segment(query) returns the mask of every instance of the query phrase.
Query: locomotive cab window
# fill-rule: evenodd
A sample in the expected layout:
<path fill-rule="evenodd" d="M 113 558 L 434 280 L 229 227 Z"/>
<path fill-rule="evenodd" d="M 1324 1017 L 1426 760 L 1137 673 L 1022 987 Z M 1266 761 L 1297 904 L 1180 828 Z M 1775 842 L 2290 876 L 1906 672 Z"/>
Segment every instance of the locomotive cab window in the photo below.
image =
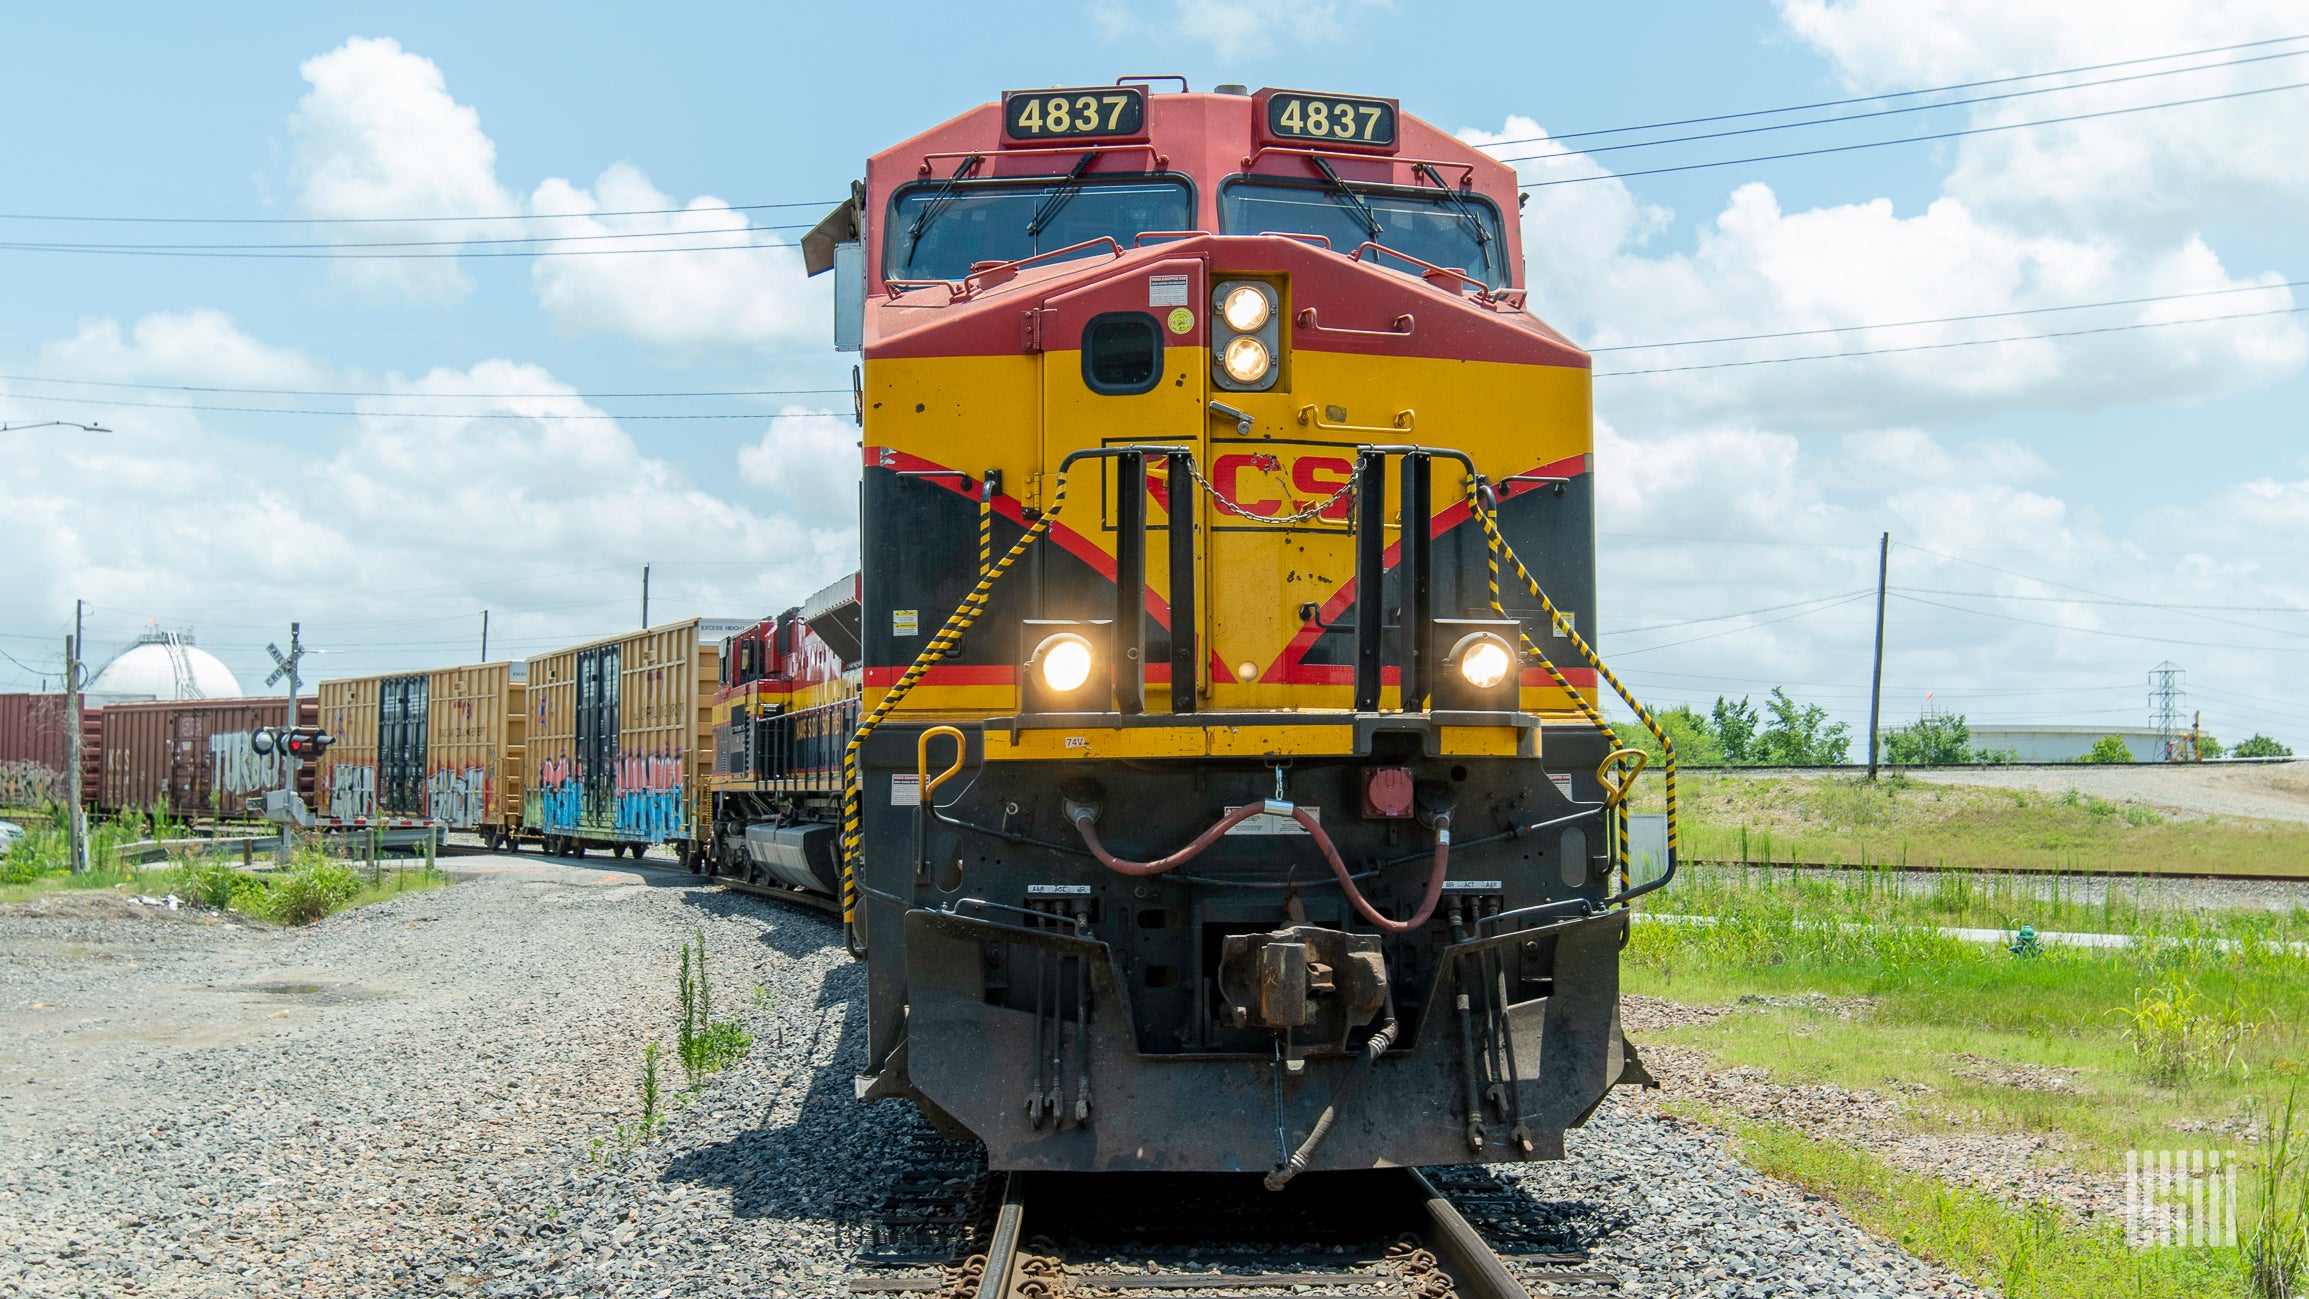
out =
<path fill-rule="evenodd" d="M 1110 395 L 1128 395 L 1149 392 L 1160 378 L 1162 353 L 1160 325 L 1152 315 L 1142 312 L 1112 312 L 1095 315 L 1085 327 L 1082 342 L 1082 364 L 1085 383 L 1092 391 Z"/>
<path fill-rule="evenodd" d="M 1189 229 L 1195 223 L 1192 190 L 1183 178 L 1135 173 L 1080 177 L 1059 176 L 1023 181 L 924 181 L 901 188 L 892 196 L 882 272 L 887 279 L 961 279 L 978 262 L 1018 260 L 1107 236 L 1128 248 L 1141 231 Z M 1103 248 L 1083 250 L 1079 257 L 1103 252 Z"/>
<path fill-rule="evenodd" d="M 1511 279 L 1498 209 L 1488 198 L 1470 191 L 1342 184 L 1263 177 L 1239 177 L 1224 184 L 1220 197 L 1220 232 L 1231 234 L 1274 232 L 1322 235 L 1336 251 L 1349 252 L 1366 242 L 1440 266 L 1460 269 L 1495 289 L 1509 286 Z M 1420 269 L 1411 263 L 1381 255 L 1378 264 L 1416 275 Z"/>

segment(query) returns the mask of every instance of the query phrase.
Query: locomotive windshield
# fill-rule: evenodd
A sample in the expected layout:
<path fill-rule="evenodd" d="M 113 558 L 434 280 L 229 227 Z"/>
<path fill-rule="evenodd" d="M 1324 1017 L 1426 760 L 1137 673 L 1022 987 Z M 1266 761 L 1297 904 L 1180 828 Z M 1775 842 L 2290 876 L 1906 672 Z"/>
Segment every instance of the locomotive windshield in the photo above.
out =
<path fill-rule="evenodd" d="M 958 279 L 968 274 L 973 263 L 1019 259 L 1109 235 L 1127 247 L 1141 231 L 1190 229 L 1194 223 L 1192 193 L 1184 180 L 1149 176 L 1126 179 L 1059 177 L 1025 182 L 926 182 L 905 187 L 892 196 L 883 272 L 890 279 Z"/>
<path fill-rule="evenodd" d="M 1233 234 L 1276 232 L 1323 235 L 1337 251 L 1349 252 L 1366 242 L 1440 266 L 1460 269 L 1493 288 L 1507 287 L 1510 280 L 1498 210 L 1486 197 L 1453 190 L 1388 188 L 1262 178 L 1229 181 L 1220 194 L 1221 232 Z M 1416 270 L 1406 262 L 1396 269 Z"/>

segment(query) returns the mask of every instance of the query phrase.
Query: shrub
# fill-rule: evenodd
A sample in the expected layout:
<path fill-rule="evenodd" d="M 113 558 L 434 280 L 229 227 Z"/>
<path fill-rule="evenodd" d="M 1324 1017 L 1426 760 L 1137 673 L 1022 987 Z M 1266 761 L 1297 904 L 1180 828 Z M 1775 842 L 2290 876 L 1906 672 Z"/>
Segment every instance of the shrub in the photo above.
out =
<path fill-rule="evenodd" d="M 273 881 L 261 895 L 251 893 L 243 907 L 262 918 L 284 925 L 311 924 L 344 907 L 360 892 L 361 881 L 357 873 L 342 863 L 324 859 L 307 859 Z"/>
<path fill-rule="evenodd" d="M 2089 763 L 2129 763 L 2135 760 L 2121 736 L 2109 735 L 2097 741 L 2089 753 L 2078 761 Z"/>
<path fill-rule="evenodd" d="M 2245 1041 L 2255 1034 L 2258 1026 L 2233 994 L 2220 1004 L 2205 997 L 2190 978 L 2184 977 L 2164 982 L 2153 989 L 2136 989 L 2133 1003 L 2116 1011 L 2125 1021 L 2123 1033 L 2133 1046 L 2137 1063 L 2148 1080 L 2177 1088 L 2192 1075 L 2226 1072 L 2237 1066 L 2237 1058 Z"/>
<path fill-rule="evenodd" d="M 224 862 L 188 862 L 169 873 L 166 887 L 191 903 L 222 911 L 232 906 L 238 895 L 261 889 L 234 867 Z"/>
<path fill-rule="evenodd" d="M 2242 758 L 2267 757 L 2292 757 L 2292 750 L 2287 746 L 2267 736 L 2257 733 L 2235 746 L 2231 752 L 2232 756 Z"/>

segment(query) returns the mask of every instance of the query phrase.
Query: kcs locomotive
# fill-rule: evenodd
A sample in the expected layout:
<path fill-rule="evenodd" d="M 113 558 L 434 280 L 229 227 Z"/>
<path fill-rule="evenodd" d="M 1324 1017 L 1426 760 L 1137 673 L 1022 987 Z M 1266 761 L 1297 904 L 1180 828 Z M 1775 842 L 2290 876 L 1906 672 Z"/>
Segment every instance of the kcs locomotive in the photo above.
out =
<path fill-rule="evenodd" d="M 1224 86 L 1204 94 L 1134 82 L 1009 93 L 869 158 L 863 183 L 804 242 L 813 271 L 835 272 L 837 345 L 859 350 L 861 572 L 726 647 L 708 861 L 717 873 L 840 895 L 851 950 L 869 964 L 870 1066 L 857 1095 L 908 1098 L 945 1131 L 983 1140 L 994 1169 L 1264 1171 L 1277 1186 L 1301 1170 L 1553 1158 L 1614 1084 L 1647 1081 L 1618 1024 L 1618 965 L 1632 898 L 1673 876 L 1673 757 L 1665 867 L 1631 878 L 1627 800 L 1643 755 L 1618 745 L 1599 711 L 1599 685 L 1621 691 L 1590 646 L 1596 616 L 1590 358 L 1528 310 L 1512 171 L 1379 97 Z"/>

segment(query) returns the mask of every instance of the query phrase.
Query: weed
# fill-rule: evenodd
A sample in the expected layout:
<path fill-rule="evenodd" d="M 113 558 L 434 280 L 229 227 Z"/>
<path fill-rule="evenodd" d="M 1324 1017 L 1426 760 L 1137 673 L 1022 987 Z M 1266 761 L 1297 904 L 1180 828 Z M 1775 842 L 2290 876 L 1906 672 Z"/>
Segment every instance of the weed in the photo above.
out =
<path fill-rule="evenodd" d="M 311 924 L 343 908 L 363 889 L 360 875 L 345 864 L 317 855 L 303 858 L 287 872 L 271 882 L 260 894 L 253 894 L 243 906 L 260 917 L 284 925 Z"/>
<path fill-rule="evenodd" d="M 643 1054 L 644 1067 L 640 1087 L 642 1111 L 635 1123 L 619 1125 L 616 1130 L 614 1144 L 617 1153 L 629 1153 L 654 1137 L 664 1121 L 660 1108 L 660 1085 L 658 1063 L 662 1049 L 658 1042 L 652 1041 L 645 1046 Z M 601 1140 L 593 1142 L 593 1153 L 596 1158 L 606 1161 L 609 1151 Z"/>
<path fill-rule="evenodd" d="M 2298 1299 L 2309 1292 L 2309 1135 L 2295 1130 L 2297 1088 L 2289 1092 L 2282 1110 L 2272 1109 L 2263 1122 L 2253 1225 L 2243 1245 L 2242 1256 L 2248 1289 L 2255 1299 Z"/>
<path fill-rule="evenodd" d="M 2194 1075 L 2235 1070 L 2241 1048 L 2259 1027 L 2234 994 L 2218 1004 L 2203 995 L 2192 980 L 2183 978 L 2162 983 L 2153 989 L 2136 989 L 2132 1003 L 2112 1011 L 2124 1020 L 2123 1035 L 2131 1042 L 2139 1069 L 2150 1081 L 2177 1088 Z"/>
<path fill-rule="evenodd" d="M 230 909 L 238 896 L 248 892 L 247 876 L 230 864 L 219 862 L 186 862 L 168 873 L 167 888 L 190 902 L 216 910 Z"/>
<path fill-rule="evenodd" d="M 695 945 L 685 942 L 679 959 L 677 996 L 680 1018 L 677 1027 L 677 1056 L 693 1090 L 701 1086 L 704 1077 L 746 1056 L 754 1041 L 738 1021 L 713 1022 L 711 1015 L 710 988 L 706 974 L 705 939 L 702 928 L 697 932 Z"/>

